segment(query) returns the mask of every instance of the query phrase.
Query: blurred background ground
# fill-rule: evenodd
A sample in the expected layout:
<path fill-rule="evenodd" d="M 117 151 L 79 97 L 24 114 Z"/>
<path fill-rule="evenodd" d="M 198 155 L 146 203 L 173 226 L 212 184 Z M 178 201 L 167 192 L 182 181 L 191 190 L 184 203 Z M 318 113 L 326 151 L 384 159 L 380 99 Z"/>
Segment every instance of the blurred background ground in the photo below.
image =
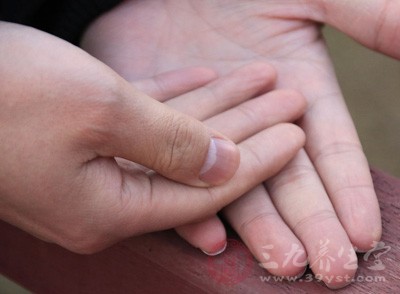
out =
<path fill-rule="evenodd" d="M 400 62 L 371 51 L 359 45 L 344 35 L 327 26 L 324 31 L 336 69 L 339 81 L 349 108 L 356 125 L 364 150 L 371 165 L 377 167 L 400 178 L 400 158 L 399 154 L 400 144 Z M 0 275 L 0 294 L 23 294 L 29 293 Z"/>

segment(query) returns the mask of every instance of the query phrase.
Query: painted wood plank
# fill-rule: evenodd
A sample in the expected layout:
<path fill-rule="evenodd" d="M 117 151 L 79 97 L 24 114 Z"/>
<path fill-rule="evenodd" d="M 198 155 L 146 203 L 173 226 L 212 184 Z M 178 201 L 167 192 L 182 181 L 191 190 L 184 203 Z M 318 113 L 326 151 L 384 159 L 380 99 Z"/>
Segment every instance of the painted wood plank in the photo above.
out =
<path fill-rule="evenodd" d="M 218 257 L 210 258 L 188 245 L 172 231 L 167 231 L 131 238 L 97 254 L 87 256 L 71 253 L 56 245 L 43 242 L 8 224 L 0 222 L 0 269 L 2 273 L 33 292 L 42 293 L 186 293 L 194 294 L 199 293 L 329 293 L 333 292 L 314 280 L 309 283 L 309 271 L 299 282 L 275 281 L 271 277 L 269 282 L 260 281 L 269 277 L 268 273 L 260 268 L 238 237 L 232 234 L 229 240 L 229 245 L 225 253 Z M 383 248 L 373 252 L 368 256 L 360 254 L 358 276 L 353 284 L 335 293 L 400 293 L 400 180 L 377 170 L 371 170 L 379 199 L 382 213 L 384 231 L 381 244 Z"/>

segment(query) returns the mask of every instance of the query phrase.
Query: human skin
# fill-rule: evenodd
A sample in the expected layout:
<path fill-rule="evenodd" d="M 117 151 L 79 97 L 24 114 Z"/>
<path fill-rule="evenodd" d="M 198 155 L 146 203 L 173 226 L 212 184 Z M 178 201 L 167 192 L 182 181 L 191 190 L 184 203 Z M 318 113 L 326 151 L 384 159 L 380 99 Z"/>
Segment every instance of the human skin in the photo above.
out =
<path fill-rule="evenodd" d="M 276 94 L 275 101 L 269 104 L 273 113 L 278 106 L 277 99 L 285 99 L 289 113 L 281 113 L 274 121 L 249 124 L 230 133 L 238 144 L 228 143 L 232 147 L 223 160 L 236 161 L 236 150 L 243 160 L 224 184 L 207 186 L 193 177 L 193 171 L 199 170 L 204 159 L 201 155 L 207 153 L 210 137 L 219 133 L 206 125 L 151 98 L 127 82 L 108 67 L 82 50 L 62 40 L 34 29 L 14 24 L 0 22 L 0 152 L 1 156 L 0 175 L 0 218 L 46 241 L 56 243 L 72 251 L 80 253 L 93 253 L 130 236 L 174 227 L 209 217 L 214 213 L 279 170 L 304 145 L 304 133 L 295 125 L 277 123 L 293 120 L 304 111 L 305 101 L 300 94 Z M 168 73 L 135 83 L 147 93 L 172 102 L 175 95 L 184 100 L 191 98 L 201 101 L 207 89 L 215 89 L 217 97 L 223 97 L 231 91 L 230 83 L 246 72 L 249 86 L 235 88 L 243 94 L 235 101 L 228 100 L 220 105 L 220 114 L 209 109 L 203 114 L 215 120 L 207 124 L 218 129 L 222 121 L 234 121 L 239 117 L 240 105 L 270 84 L 265 78 L 265 65 L 251 65 L 240 71 L 217 81 L 215 71 L 203 68 L 184 69 L 180 74 Z M 269 101 L 267 95 L 248 105 L 249 109 L 257 108 Z M 188 177 L 181 176 L 186 168 Z M 276 148 L 284 143 L 285 148 Z"/>
<path fill-rule="evenodd" d="M 295 275 L 302 272 L 304 264 L 282 264 L 292 245 L 308 255 L 308 260 L 314 272 L 322 277 L 354 275 L 355 270 L 353 245 L 358 251 L 367 251 L 380 239 L 381 231 L 380 213 L 367 162 L 352 121 L 346 107 L 323 39 L 320 32 L 320 23 L 326 22 L 345 32 L 366 46 L 399 58 L 400 34 L 398 18 L 400 7 L 399 2 L 386 0 L 352 1 L 319 0 L 253 1 L 226 0 L 182 1 L 131 1 L 125 2 L 93 23 L 82 40 L 83 47 L 95 56 L 107 63 L 125 78 L 131 80 L 190 65 L 208 66 L 220 73 L 225 73 L 252 60 L 267 60 L 278 70 L 277 88 L 290 88 L 301 92 L 307 98 L 308 106 L 305 116 L 297 123 L 305 131 L 307 138 L 305 149 L 274 178 L 266 182 L 266 190 L 261 186 L 225 208 L 222 212 L 242 238 L 257 259 L 265 265 L 272 260 L 278 263 L 277 267 L 266 268 L 275 275 Z M 214 216 L 203 223 L 177 228 L 178 232 L 193 245 L 201 248 L 212 240 L 217 244 L 225 238 L 220 221 Z M 326 245 L 325 258 L 329 255 L 335 258 L 329 269 L 321 265 L 320 249 Z M 345 286 L 347 282 L 329 282 L 329 278 L 323 278 L 328 286 L 334 288 Z"/>

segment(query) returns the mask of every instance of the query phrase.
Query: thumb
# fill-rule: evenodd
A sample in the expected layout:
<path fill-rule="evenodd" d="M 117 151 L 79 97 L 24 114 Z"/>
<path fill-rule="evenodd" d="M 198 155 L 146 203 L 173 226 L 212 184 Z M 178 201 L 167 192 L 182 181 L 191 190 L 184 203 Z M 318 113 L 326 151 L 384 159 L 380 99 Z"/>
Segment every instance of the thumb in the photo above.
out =
<path fill-rule="evenodd" d="M 201 187 L 221 184 L 233 177 L 239 165 L 240 154 L 236 145 L 219 133 L 206 127 L 204 124 L 165 105 L 136 90 L 127 83 L 123 87 L 122 94 L 118 102 L 113 105 L 113 115 L 112 124 L 104 137 L 108 141 L 96 150 L 100 156 L 119 157 L 135 162 L 153 170 L 166 177 L 182 183 Z"/>
<path fill-rule="evenodd" d="M 326 0 L 317 0 L 320 12 L 316 20 L 325 22 L 342 31 L 350 36 L 362 44 L 372 49 L 386 54 L 396 58 L 400 59 L 400 52 L 398 49 L 400 46 L 400 24 L 399 20 L 400 10 L 400 2 L 389 0 L 358 0 L 348 1 Z"/>

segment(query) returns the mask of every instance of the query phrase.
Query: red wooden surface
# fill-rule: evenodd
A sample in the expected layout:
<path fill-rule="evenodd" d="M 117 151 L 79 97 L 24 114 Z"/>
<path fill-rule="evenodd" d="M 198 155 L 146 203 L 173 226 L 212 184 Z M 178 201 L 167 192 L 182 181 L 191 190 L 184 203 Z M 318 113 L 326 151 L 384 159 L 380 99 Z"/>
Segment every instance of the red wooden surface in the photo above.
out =
<path fill-rule="evenodd" d="M 203 293 L 328 293 L 333 292 L 314 280 L 310 282 L 304 280 L 297 282 L 278 281 L 262 282 L 260 276 L 269 277 L 267 273 L 256 264 L 240 241 L 231 240 L 226 252 L 220 256 L 212 259 L 189 246 L 171 231 L 145 235 L 127 240 L 97 254 L 86 256 L 74 254 L 54 245 L 43 242 L 5 223 L 0 223 L 0 272 L 28 289 L 38 293 Z M 374 170 L 372 172 L 382 211 L 384 232 L 382 240 L 387 250 L 375 251 L 365 262 L 364 255 L 359 255 L 360 265 L 357 280 L 368 279 L 363 282 L 356 282 L 336 293 L 400 293 L 400 180 L 378 171 Z M 374 270 L 370 268 L 380 260 L 385 270 Z M 379 282 L 375 279 L 385 279 Z"/>

